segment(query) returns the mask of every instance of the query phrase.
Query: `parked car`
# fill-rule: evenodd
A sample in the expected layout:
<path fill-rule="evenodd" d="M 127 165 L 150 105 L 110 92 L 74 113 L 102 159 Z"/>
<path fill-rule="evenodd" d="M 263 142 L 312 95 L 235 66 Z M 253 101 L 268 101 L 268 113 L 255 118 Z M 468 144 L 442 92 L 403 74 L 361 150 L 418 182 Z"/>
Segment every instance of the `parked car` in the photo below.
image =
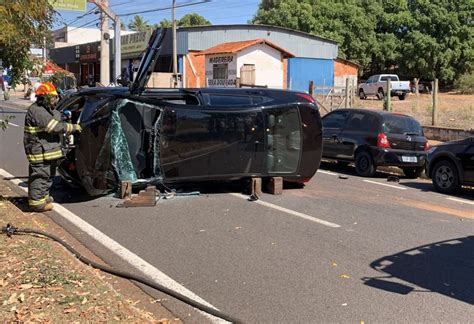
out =
<path fill-rule="evenodd" d="M 410 178 L 415 178 L 420 176 L 424 170 L 425 158 L 428 147 L 427 139 L 424 137 L 422 128 L 418 121 L 408 115 L 363 109 L 338 109 L 322 117 L 323 129 L 323 157 L 336 160 L 341 163 L 349 164 L 354 161 L 357 175 L 369 177 L 373 176 L 376 171 L 377 166 L 396 166 L 401 168 L 406 176 Z"/>
<path fill-rule="evenodd" d="M 385 97 L 387 89 L 387 80 L 390 80 L 390 96 L 398 96 L 399 100 L 405 100 L 406 96 L 411 90 L 410 81 L 400 81 L 398 76 L 394 74 L 378 74 L 370 77 L 366 82 L 359 85 L 359 89 L 358 91 L 360 99 L 365 99 L 369 96 L 377 96 L 381 100 Z"/>
<path fill-rule="evenodd" d="M 461 140 L 447 142 L 440 145 L 434 146 L 428 151 L 426 167 L 426 173 L 432 180 L 433 185 L 436 190 L 443 193 L 453 193 L 459 190 L 462 185 L 474 185 L 474 137 L 470 137 L 465 139 Z"/>
<path fill-rule="evenodd" d="M 66 158 L 58 168 L 65 181 L 76 183 L 85 188 L 90 195 L 99 195 L 116 190 L 121 180 L 131 180 L 134 186 L 208 180 L 230 180 L 254 177 L 282 177 L 287 181 L 303 183 L 311 179 L 319 167 L 322 149 L 322 130 L 320 114 L 312 97 L 305 93 L 272 89 L 205 88 L 201 89 L 146 89 L 145 85 L 159 53 L 164 35 L 164 31 L 155 31 L 141 62 L 137 75 L 129 88 L 120 87 L 85 89 L 70 94 L 60 102 L 59 111 L 71 111 L 72 122 L 79 122 L 83 129 L 68 147 Z"/>

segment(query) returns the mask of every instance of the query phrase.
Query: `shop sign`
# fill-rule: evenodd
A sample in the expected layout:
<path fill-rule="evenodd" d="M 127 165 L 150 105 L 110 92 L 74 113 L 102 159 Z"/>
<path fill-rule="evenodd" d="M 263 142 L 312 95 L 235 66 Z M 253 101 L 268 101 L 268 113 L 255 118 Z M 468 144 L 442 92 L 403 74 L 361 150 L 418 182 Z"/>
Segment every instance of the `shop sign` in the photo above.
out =
<path fill-rule="evenodd" d="M 93 44 L 88 44 L 80 45 L 79 50 L 79 61 L 84 62 L 96 61 L 98 60 L 99 44 L 97 43 L 91 43 Z"/>
<path fill-rule="evenodd" d="M 228 54 L 223 55 L 207 55 L 205 62 L 205 73 L 207 81 L 207 86 L 212 87 L 236 87 L 237 71 L 236 67 L 237 65 L 236 59 L 236 55 Z"/>
<path fill-rule="evenodd" d="M 133 53 L 140 53 L 145 51 L 151 36 L 151 32 L 139 32 L 141 33 L 128 34 L 121 37 L 121 55 L 125 55 Z"/>
<path fill-rule="evenodd" d="M 54 9 L 59 10 L 63 10 L 80 11 L 85 12 L 87 8 L 87 1 L 85 0 L 49 0 L 49 2 L 53 7 Z"/>

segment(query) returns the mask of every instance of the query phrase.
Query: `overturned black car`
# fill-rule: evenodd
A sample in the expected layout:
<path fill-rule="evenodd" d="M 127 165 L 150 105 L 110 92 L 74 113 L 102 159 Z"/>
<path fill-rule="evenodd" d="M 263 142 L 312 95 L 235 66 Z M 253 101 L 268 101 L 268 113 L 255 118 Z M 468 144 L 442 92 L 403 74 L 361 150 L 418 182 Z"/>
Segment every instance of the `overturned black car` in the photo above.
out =
<path fill-rule="evenodd" d="M 314 175 L 320 165 L 322 145 L 322 126 L 319 112 L 312 98 L 305 93 L 271 89 L 144 89 L 157 57 L 164 36 L 162 31 L 158 30 L 152 35 L 147 51 L 144 55 L 134 82 L 129 88 L 98 88 L 79 91 L 62 100 L 58 110 L 70 110 L 73 122 L 81 123 L 83 130 L 66 149 L 67 154 L 58 171 L 66 181 L 79 184 L 92 196 L 104 194 L 117 190 L 120 181 L 131 181 L 135 186 L 209 180 L 230 180 L 254 177 L 282 177 L 287 181 L 304 183 Z"/>

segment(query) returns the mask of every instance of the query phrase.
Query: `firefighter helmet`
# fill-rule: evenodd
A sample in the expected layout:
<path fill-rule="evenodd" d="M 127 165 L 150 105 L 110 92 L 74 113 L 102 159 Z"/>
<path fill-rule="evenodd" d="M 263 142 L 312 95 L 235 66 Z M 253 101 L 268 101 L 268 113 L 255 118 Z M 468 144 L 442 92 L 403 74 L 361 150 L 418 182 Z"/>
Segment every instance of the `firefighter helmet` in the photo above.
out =
<path fill-rule="evenodd" d="M 49 95 L 47 94 L 51 95 L 58 96 L 58 94 L 56 90 L 56 88 L 52 83 L 48 82 L 44 82 L 36 89 L 35 94 L 36 96 Z"/>

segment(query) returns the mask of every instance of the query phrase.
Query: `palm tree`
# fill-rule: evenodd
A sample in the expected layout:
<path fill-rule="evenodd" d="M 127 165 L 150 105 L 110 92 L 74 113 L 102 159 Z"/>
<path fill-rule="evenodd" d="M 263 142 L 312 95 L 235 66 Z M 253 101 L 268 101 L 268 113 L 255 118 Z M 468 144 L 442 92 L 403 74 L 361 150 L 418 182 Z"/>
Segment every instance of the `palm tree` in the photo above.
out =
<path fill-rule="evenodd" d="M 135 15 L 131 22 L 128 24 L 128 28 L 133 31 L 136 31 L 141 32 L 150 30 L 151 27 L 150 26 L 148 23 L 148 21 L 144 20 L 141 16 L 137 15 Z"/>

